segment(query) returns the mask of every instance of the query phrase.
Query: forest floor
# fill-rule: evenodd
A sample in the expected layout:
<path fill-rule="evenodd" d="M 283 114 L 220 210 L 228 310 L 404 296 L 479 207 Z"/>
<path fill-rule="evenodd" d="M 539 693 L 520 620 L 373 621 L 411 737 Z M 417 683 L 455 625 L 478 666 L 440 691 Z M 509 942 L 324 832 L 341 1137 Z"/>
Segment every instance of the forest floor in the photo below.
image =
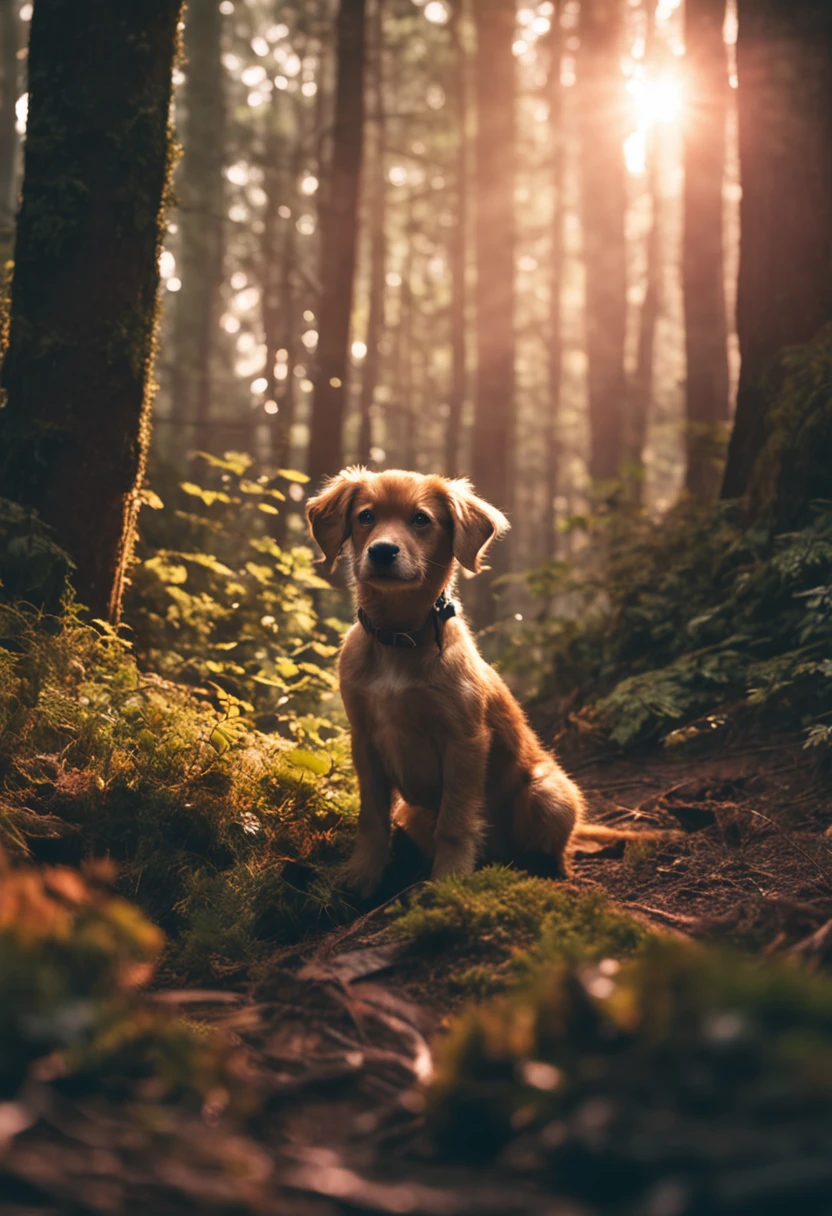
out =
<path fill-rule="evenodd" d="M 171 1112 L 169 1125 L 143 1126 L 112 1096 L 58 1095 L 47 1078 L 34 1082 L 26 1103 L 40 1115 L 36 1127 L 17 1137 L 5 1163 L 12 1190 L 0 1197 L 0 1216 L 65 1216 L 69 1213 L 235 1211 L 327 1216 L 343 1213 L 392 1213 L 587 1216 L 600 1211 L 670 1216 L 689 1210 L 668 1183 L 658 1187 L 646 1207 L 589 1204 L 551 1193 L 534 1145 L 514 1146 L 490 1165 L 443 1165 L 424 1131 L 423 1100 L 416 1084 L 430 1074 L 432 1047 L 460 1000 L 447 992 L 447 963 L 390 940 L 381 907 L 340 928 L 278 953 L 264 978 L 249 992 L 187 990 L 158 992 L 156 999 L 221 1028 L 236 1046 L 239 1073 L 261 1101 L 244 1134 L 229 1134 L 219 1106 L 215 1118 Z M 693 757 L 651 753 L 635 757 L 586 757 L 570 766 L 587 793 L 592 818 L 604 823 L 681 829 L 681 834 L 648 848 L 631 843 L 578 853 L 571 887 L 579 893 L 598 888 L 657 932 L 737 946 L 753 954 L 802 952 L 814 966 L 832 955 L 832 853 L 832 781 L 794 736 L 712 748 Z M 773 1183 L 764 1179 L 726 1210 L 748 1212 Z"/>

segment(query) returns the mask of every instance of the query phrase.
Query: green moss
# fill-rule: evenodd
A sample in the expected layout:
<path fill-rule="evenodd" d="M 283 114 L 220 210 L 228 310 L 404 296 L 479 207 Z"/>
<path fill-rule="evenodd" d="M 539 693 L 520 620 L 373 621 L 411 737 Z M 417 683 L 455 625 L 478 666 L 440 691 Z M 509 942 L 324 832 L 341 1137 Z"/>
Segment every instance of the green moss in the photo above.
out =
<path fill-rule="evenodd" d="M 611 955 L 627 955 L 640 948 L 647 936 L 641 925 L 614 909 L 600 892 L 578 893 L 548 880 L 529 877 L 506 867 L 489 866 L 469 878 L 448 878 L 421 889 L 412 896 L 408 904 L 395 905 L 391 911 L 393 921 L 388 931 L 391 937 L 408 941 L 414 953 L 435 958 L 441 956 L 445 982 L 451 994 L 484 995 L 520 978 L 542 960 L 564 958 L 595 960 Z"/>

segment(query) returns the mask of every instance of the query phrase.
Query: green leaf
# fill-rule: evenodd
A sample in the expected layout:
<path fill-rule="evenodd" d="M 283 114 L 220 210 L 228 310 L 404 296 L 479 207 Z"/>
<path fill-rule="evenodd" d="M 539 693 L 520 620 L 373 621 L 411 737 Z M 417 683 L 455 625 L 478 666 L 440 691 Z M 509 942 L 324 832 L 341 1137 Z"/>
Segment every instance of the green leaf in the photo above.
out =
<path fill-rule="evenodd" d="M 278 515 L 279 513 L 277 508 L 268 503 L 262 502 L 256 504 L 259 510 L 267 514 L 274 515 Z"/>
<path fill-rule="evenodd" d="M 293 749 L 285 753 L 285 758 L 289 763 L 312 773 L 317 776 L 326 776 L 331 772 L 332 766 L 331 758 L 322 756 L 304 749 Z"/>
<path fill-rule="evenodd" d="M 286 480 L 300 484 L 305 484 L 309 482 L 310 478 L 305 474 L 299 471 L 290 469 L 278 469 L 276 474 Z"/>
<path fill-rule="evenodd" d="M 209 742 L 219 756 L 223 754 L 231 747 L 231 742 L 227 734 L 217 725 L 212 732 L 209 738 Z"/>

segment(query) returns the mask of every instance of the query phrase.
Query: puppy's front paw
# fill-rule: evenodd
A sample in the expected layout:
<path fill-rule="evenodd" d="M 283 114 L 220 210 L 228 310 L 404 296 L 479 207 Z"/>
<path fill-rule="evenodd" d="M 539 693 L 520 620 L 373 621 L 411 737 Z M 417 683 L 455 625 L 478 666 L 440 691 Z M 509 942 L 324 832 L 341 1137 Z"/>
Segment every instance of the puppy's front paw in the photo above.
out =
<path fill-rule="evenodd" d="M 440 837 L 437 841 L 436 853 L 431 875 L 432 880 L 437 880 L 453 875 L 464 877 L 473 873 L 475 868 L 476 850 L 474 843 L 442 841 Z"/>
<path fill-rule="evenodd" d="M 388 846 L 377 845 L 370 847 L 359 840 L 350 859 L 340 868 L 338 876 L 341 883 L 361 898 L 369 898 L 380 885 L 388 859 Z"/>

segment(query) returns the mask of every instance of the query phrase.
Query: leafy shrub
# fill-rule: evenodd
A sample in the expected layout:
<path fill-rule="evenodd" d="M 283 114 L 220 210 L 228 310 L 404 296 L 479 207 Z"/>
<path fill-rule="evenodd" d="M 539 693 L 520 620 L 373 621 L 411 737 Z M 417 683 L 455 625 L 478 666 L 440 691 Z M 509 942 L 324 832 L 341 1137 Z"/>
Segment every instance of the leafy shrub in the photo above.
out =
<path fill-rule="evenodd" d="M 828 1192 L 827 1147 L 832 1124 L 832 984 L 785 965 L 759 966 L 685 945 L 657 941 L 635 959 L 620 966 L 615 956 L 593 964 L 562 961 L 541 969 L 528 987 L 468 1012 L 457 1021 L 440 1050 L 436 1077 L 427 1095 L 429 1123 L 439 1145 L 456 1156 L 487 1158 L 501 1151 L 523 1168 L 548 1172 L 559 1189 L 624 1210 L 645 1210 L 653 1188 L 674 1183 L 678 1212 L 819 1210 L 811 1201 Z M 726 1202 L 741 1182 L 748 1191 L 747 1207 Z M 792 1187 L 796 1206 L 776 1205 Z"/>
<path fill-rule="evenodd" d="M 156 495 L 147 496 L 156 512 L 145 512 L 140 564 L 134 568 L 125 611 L 140 666 L 182 683 L 207 687 L 218 699 L 233 700 L 267 730 L 279 729 L 287 715 L 317 709 L 321 694 L 333 694 L 336 684 L 332 663 L 346 623 L 335 611 L 347 612 L 346 600 L 314 571 L 312 550 L 304 546 L 285 548 L 272 535 L 288 491 L 308 479 L 292 470 L 258 471 L 247 454 L 229 452 L 222 458 L 199 452 L 206 473 L 200 484 L 192 480 L 165 492 L 176 506 L 166 507 Z M 331 614 L 323 618 L 316 605 L 328 602 Z"/>
<path fill-rule="evenodd" d="M 287 715 L 287 738 L 256 731 L 236 703 L 206 697 L 138 668 L 126 644 L 111 631 L 85 625 L 70 613 L 59 619 L 45 618 L 18 606 L 0 607 L 0 837 L 11 850 L 46 861 L 77 862 L 87 856 L 111 855 L 122 865 L 121 888 L 175 939 L 175 958 L 197 975 L 254 960 L 268 941 L 292 940 L 334 913 L 336 899 L 320 868 L 343 853 L 344 825 L 354 815 L 355 797 L 343 731 L 311 716 Z"/>
<path fill-rule="evenodd" d="M 584 724 L 602 728 L 622 748 L 662 736 L 675 743 L 711 730 L 722 707 L 734 704 L 776 714 L 781 725 L 804 725 L 811 743 L 825 743 L 831 735 L 826 721 L 832 712 L 832 509 L 828 438 L 832 424 L 832 342 L 828 334 L 811 345 L 786 352 L 772 387 L 769 433 L 746 504 L 699 505 L 683 501 L 658 521 L 624 510 L 602 512 L 582 522 L 592 539 L 574 563 L 552 562 L 526 575 L 527 589 L 542 605 L 536 622 L 511 632 L 506 664 L 525 675 L 538 696 L 584 706 Z"/>

